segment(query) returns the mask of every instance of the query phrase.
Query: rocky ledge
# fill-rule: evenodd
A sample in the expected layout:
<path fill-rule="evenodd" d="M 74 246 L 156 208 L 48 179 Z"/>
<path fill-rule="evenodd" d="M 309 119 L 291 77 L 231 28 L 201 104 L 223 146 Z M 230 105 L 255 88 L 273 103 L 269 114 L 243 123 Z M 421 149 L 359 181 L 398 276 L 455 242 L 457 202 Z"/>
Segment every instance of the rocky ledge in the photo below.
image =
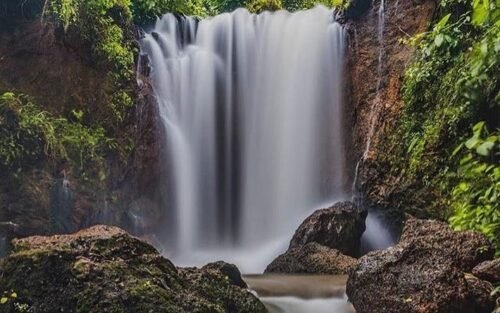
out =
<path fill-rule="evenodd" d="M 358 313 L 373 312 L 400 313 L 398 312 L 415 313 L 452 312 L 456 313 L 493 312 L 495 301 L 492 295 L 493 286 L 491 282 L 480 279 L 484 277 L 495 279 L 492 271 L 499 263 L 491 262 L 476 266 L 493 258 L 494 252 L 493 247 L 483 235 L 475 232 L 455 232 L 446 224 L 438 221 L 410 219 L 405 224 L 400 242 L 395 246 L 385 250 L 372 252 L 360 258 L 356 267 L 349 276 L 347 284 L 347 295 Z M 477 273 L 479 278 L 469 272 Z"/>
<path fill-rule="evenodd" d="M 290 243 L 289 249 L 283 254 L 277 257 L 266 269 L 265 273 L 323 274 L 347 274 L 356 264 L 356 258 L 360 253 L 360 241 L 365 228 L 365 222 L 367 211 L 350 202 L 340 202 L 331 207 L 316 211 L 303 222 L 296 231 Z"/>
<path fill-rule="evenodd" d="M 13 241 L 13 253 L 0 261 L 0 312 L 44 312 L 170 312 L 234 312 L 263 313 L 267 311 L 262 303 L 248 290 L 239 286 L 245 286 L 237 269 L 233 266 L 220 262 L 211 264 L 201 269 L 193 268 L 177 268 L 168 260 L 164 258 L 151 246 L 130 235 L 118 228 L 106 226 L 96 226 L 74 234 L 48 237 L 31 237 Z"/>
<path fill-rule="evenodd" d="M 326 247 L 314 242 L 310 242 L 303 246 L 290 249 L 285 253 L 276 258 L 272 263 L 268 265 L 265 271 L 269 273 L 324 274 L 330 275 L 345 274 L 355 267 L 357 260 L 354 258 L 344 255 L 337 250 Z"/>

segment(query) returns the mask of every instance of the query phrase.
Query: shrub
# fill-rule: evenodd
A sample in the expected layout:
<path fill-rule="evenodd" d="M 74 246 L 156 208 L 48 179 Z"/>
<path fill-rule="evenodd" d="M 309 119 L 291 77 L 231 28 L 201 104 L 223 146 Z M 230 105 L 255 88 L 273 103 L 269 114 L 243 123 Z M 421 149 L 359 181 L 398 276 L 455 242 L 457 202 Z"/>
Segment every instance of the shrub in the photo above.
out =
<path fill-rule="evenodd" d="M 467 135 L 467 130 L 480 121 L 484 121 L 487 128 L 494 129 L 499 127 L 500 104 L 498 73 L 500 71 L 498 54 L 500 50 L 500 34 L 499 9 L 492 2 L 477 0 L 442 0 L 438 11 L 438 19 L 430 31 L 416 36 L 406 41 L 416 49 L 416 56 L 406 71 L 402 90 L 404 105 L 401 117 L 396 123 L 396 128 L 383 150 L 393 152 L 382 156 L 384 162 L 391 165 L 391 176 L 401 178 L 400 185 L 407 189 L 401 192 L 404 196 L 399 205 L 415 214 L 422 215 L 430 215 L 447 218 L 452 210 L 448 210 L 452 198 L 451 191 L 456 183 L 449 174 L 455 172 L 457 168 L 452 152 Z"/>
<path fill-rule="evenodd" d="M 500 254 L 500 133 L 498 129 L 496 133 L 489 133 L 483 121 L 473 127 L 473 136 L 455 150 L 455 155 L 465 152 L 459 163 L 458 170 L 456 174 L 457 183 L 452 192 L 452 206 L 455 210 L 449 220 L 452 226 L 458 230 L 474 230 L 482 232 L 493 242 L 497 249 L 497 254 Z"/>
<path fill-rule="evenodd" d="M 106 136 L 103 128 L 99 127 L 93 128 L 85 126 L 77 122 L 71 122 L 64 118 L 54 117 L 38 108 L 30 97 L 23 95 L 17 95 L 10 91 L 0 95 L 0 167 L 14 174 L 18 174 L 23 170 L 33 167 L 40 161 L 48 161 L 52 163 L 63 161 L 69 162 L 82 170 L 87 166 L 102 166 L 103 159 L 107 152 L 116 148 L 116 142 Z"/>

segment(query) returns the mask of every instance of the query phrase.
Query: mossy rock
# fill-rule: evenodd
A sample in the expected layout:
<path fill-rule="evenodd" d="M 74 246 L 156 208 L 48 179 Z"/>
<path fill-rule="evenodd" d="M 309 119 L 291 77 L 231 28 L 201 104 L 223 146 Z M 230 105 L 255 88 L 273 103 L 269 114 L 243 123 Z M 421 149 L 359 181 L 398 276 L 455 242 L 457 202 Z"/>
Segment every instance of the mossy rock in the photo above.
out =
<path fill-rule="evenodd" d="M 164 258 L 151 246 L 130 235 L 118 228 L 106 226 L 96 226 L 71 235 L 44 237 L 31 237 L 13 241 L 13 254 L 0 261 L 0 295 L 7 299 L 6 303 L 0 305 L 0 312 L 17 312 L 17 307 L 22 306 L 29 312 L 170 312 L 267 312 L 261 302 L 249 291 L 232 284 L 222 272 L 216 270 L 191 268 L 187 269 L 176 268 L 169 260 Z"/>

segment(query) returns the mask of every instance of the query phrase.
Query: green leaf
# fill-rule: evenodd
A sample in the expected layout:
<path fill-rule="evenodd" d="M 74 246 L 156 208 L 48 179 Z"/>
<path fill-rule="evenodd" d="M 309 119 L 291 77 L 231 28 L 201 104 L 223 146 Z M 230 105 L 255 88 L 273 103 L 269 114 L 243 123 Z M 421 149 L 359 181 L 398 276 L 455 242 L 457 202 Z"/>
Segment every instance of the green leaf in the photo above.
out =
<path fill-rule="evenodd" d="M 452 153 L 452 157 L 456 156 L 462 149 L 463 147 L 463 143 L 459 144 L 461 145 L 458 145 Z"/>
<path fill-rule="evenodd" d="M 494 142 L 500 141 L 500 136 L 492 135 L 493 136 L 489 136 L 484 140 L 486 141 L 496 143 Z"/>
<path fill-rule="evenodd" d="M 482 143 L 476 150 L 477 153 L 483 156 L 489 156 L 492 149 L 493 149 L 494 145 L 494 143 L 492 142 L 487 142 L 489 141 Z"/>
<path fill-rule="evenodd" d="M 447 23 L 451 15 L 452 14 L 448 14 L 445 16 L 436 24 L 435 29 L 438 30 L 442 29 Z"/>
<path fill-rule="evenodd" d="M 6 304 L 7 303 L 9 299 L 6 297 L 2 297 L 0 300 L 0 304 Z"/>
<path fill-rule="evenodd" d="M 442 44 L 444 40 L 444 38 L 443 34 L 439 34 L 435 37 L 434 42 L 437 47 L 440 47 Z"/>
<path fill-rule="evenodd" d="M 489 0 L 474 0 L 473 2 L 472 23 L 475 25 L 482 25 L 488 20 L 489 14 Z"/>
<path fill-rule="evenodd" d="M 485 123 L 486 122 L 482 121 L 473 126 L 473 130 L 474 136 L 475 136 L 479 137 L 484 129 Z"/>
<path fill-rule="evenodd" d="M 468 149 L 472 149 L 476 147 L 476 146 L 480 141 L 480 139 L 478 137 L 474 136 L 466 141 L 465 145 Z"/>

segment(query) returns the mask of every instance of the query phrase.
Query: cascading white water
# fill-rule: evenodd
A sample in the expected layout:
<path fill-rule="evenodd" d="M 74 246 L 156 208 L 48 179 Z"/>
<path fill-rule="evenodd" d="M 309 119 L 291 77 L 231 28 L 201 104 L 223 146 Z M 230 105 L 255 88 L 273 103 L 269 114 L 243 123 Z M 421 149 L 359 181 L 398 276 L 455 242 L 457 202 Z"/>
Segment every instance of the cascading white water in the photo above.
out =
<path fill-rule="evenodd" d="M 152 82 L 159 104 L 159 113 L 166 133 L 165 146 L 169 171 L 167 194 L 170 200 L 165 228 L 174 229 L 168 236 L 176 239 L 171 257 L 191 263 L 199 250 L 222 249 L 242 249 L 254 255 L 253 264 L 266 265 L 255 260 L 256 247 L 265 247 L 267 258 L 276 256 L 276 249 L 282 249 L 279 238 L 287 240 L 303 218 L 321 205 L 345 197 L 345 155 L 343 146 L 342 105 L 344 35 L 342 27 L 334 21 L 334 12 L 320 6 L 313 9 L 292 14 L 284 11 L 254 15 L 243 9 L 204 20 L 167 14 L 161 18 L 141 42 L 142 53 L 149 55 L 152 67 Z M 246 272 L 264 269 L 237 264 Z M 217 257 L 224 255 L 219 250 Z"/>

